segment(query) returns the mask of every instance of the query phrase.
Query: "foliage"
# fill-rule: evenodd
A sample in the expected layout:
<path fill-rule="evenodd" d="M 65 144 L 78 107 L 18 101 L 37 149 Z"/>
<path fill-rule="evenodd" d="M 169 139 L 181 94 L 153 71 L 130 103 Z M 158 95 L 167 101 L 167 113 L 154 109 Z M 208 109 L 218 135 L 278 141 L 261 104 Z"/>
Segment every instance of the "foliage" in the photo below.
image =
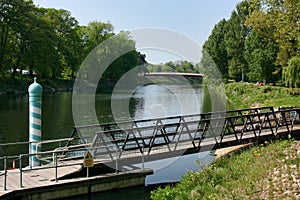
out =
<path fill-rule="evenodd" d="M 203 57 L 201 62 L 205 63 L 205 59 L 206 60 L 210 59 L 207 56 L 209 55 L 222 75 L 223 79 L 228 77 L 228 58 L 225 41 L 226 27 L 227 21 L 224 19 L 217 24 L 216 24 L 211 33 L 207 41 L 204 43 L 203 47 L 203 51 L 207 52 L 206 53 L 202 52 Z"/>
<path fill-rule="evenodd" d="M 193 63 L 186 61 L 178 61 L 176 62 L 170 61 L 163 64 L 149 64 L 147 67 L 148 71 L 151 72 L 177 72 L 194 73 L 199 73 L 198 69 L 195 67 Z"/>
<path fill-rule="evenodd" d="M 0 0 L 0 74 L 4 75 L 9 72 L 13 77 L 17 74 L 17 69 L 25 70 L 29 70 L 31 77 L 35 72 L 41 79 L 54 79 L 59 78 L 70 79 L 74 79 L 81 64 L 88 54 L 98 45 L 105 40 L 113 36 L 113 25 L 110 23 L 104 23 L 96 21 L 92 21 L 86 26 L 80 26 L 75 18 L 74 18 L 68 10 L 49 8 L 40 8 L 34 5 L 32 0 L 17 0 L 13 1 L 7 0 Z M 134 67 L 138 64 L 146 63 L 145 56 L 138 52 L 134 51 L 129 55 L 127 55 L 115 62 L 118 66 L 115 65 L 108 74 L 122 74 L 124 71 Z M 127 37 L 122 42 L 125 44 L 133 42 Z"/>
<path fill-rule="evenodd" d="M 284 68 L 283 73 L 283 78 L 285 82 L 286 86 L 288 86 L 292 88 L 296 88 L 300 86 L 300 57 L 294 57 L 288 61 L 288 66 Z"/>
<path fill-rule="evenodd" d="M 225 39 L 227 53 L 228 59 L 228 73 L 230 77 L 236 81 L 244 80 L 244 74 L 248 73 L 248 66 L 244 54 L 244 49 L 245 41 L 249 31 L 249 28 L 244 25 L 247 16 L 249 11 L 249 5 L 248 1 L 242 1 L 236 6 L 236 10 L 232 12 L 231 16 L 227 24 Z"/>
<path fill-rule="evenodd" d="M 275 74 L 276 69 L 277 69 L 275 64 L 278 48 L 276 44 L 271 40 L 269 40 L 258 35 L 256 31 L 252 31 L 250 35 L 247 38 L 245 42 L 245 57 L 249 66 L 249 71 L 247 75 L 249 81 L 254 82 L 266 80 L 264 81 L 269 82 L 275 84 L 278 79 Z"/>
<path fill-rule="evenodd" d="M 299 47 L 297 39 L 299 37 L 300 27 L 299 19 L 300 7 L 300 2 L 297 0 L 287 0 L 283 1 L 279 0 L 251 0 L 251 6 L 255 8 L 249 15 L 246 22 L 247 25 L 252 27 L 260 35 L 266 38 L 268 38 L 279 44 L 279 51 L 277 55 L 277 64 L 283 66 L 283 67 L 287 66 L 288 60 L 300 53 L 299 52 Z"/>
<path fill-rule="evenodd" d="M 289 157 L 291 165 L 287 166 L 289 167 L 293 164 L 299 165 L 299 159 L 297 159 L 297 149 L 300 143 L 293 143 L 293 141 L 282 141 L 272 143 L 266 142 L 260 146 L 256 146 L 239 154 L 232 156 L 226 156 L 222 157 L 206 168 L 202 171 L 198 172 L 191 172 L 185 175 L 178 184 L 174 187 L 159 188 L 158 190 L 151 192 L 151 199 L 155 200 L 162 199 L 191 199 L 261 199 L 264 197 L 265 183 L 272 185 L 273 183 L 272 178 L 270 175 L 274 169 L 283 169 L 286 164 L 286 156 Z M 275 196 L 277 192 L 281 192 L 273 188 L 269 188 L 269 194 L 273 194 Z M 293 179 L 289 179 L 289 184 L 292 188 Z M 294 194 L 285 194 L 290 197 Z M 286 173 L 292 174 L 294 172 L 291 171 Z M 298 170 L 296 166 L 295 171 Z"/>
<path fill-rule="evenodd" d="M 286 74 L 282 74 L 283 69 L 287 72 L 287 66 L 290 59 L 299 56 L 300 48 L 300 24 L 299 20 L 300 6 L 300 2 L 296 0 L 288 0 L 284 1 L 278 0 L 244 0 L 238 3 L 228 20 L 223 19 L 217 23 L 203 46 L 201 66 L 212 66 L 213 61 L 225 79 L 229 78 L 238 81 L 245 79 L 252 82 L 261 81 L 265 80 L 274 84 L 282 79 L 286 81 Z"/>

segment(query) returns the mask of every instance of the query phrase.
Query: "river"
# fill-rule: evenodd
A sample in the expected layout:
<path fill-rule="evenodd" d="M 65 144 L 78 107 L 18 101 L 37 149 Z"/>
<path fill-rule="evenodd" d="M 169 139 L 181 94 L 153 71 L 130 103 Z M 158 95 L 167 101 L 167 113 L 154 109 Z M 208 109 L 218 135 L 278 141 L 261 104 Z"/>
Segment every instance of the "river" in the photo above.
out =
<path fill-rule="evenodd" d="M 203 108 L 204 103 L 204 93 L 202 87 L 198 86 L 193 88 L 182 85 L 176 85 L 168 86 L 155 84 L 138 87 L 133 94 L 122 91 L 115 93 L 112 98 L 109 94 L 96 94 L 96 103 L 95 107 L 99 123 L 118 121 L 125 121 L 129 118 L 134 119 L 142 119 L 201 113 L 203 109 L 208 112 L 209 108 Z M 50 93 L 43 94 L 42 115 L 42 140 L 52 139 L 65 138 L 70 136 L 74 123 L 72 112 L 72 93 L 68 92 Z M 15 142 L 28 141 L 28 95 L 4 95 L 0 97 L 0 143 L 11 143 Z M 146 163 L 146 167 L 158 168 L 155 172 L 155 176 L 148 176 L 145 183 L 148 185 L 166 182 L 174 182 L 179 181 L 181 176 L 187 171 L 200 169 L 196 161 L 202 159 L 206 163 L 210 163 L 213 157 L 200 153 L 178 158 L 167 159 L 157 162 Z M 123 193 L 103 193 L 93 195 L 90 199 L 106 199 L 105 195 L 110 197 L 109 199 L 125 199 L 127 194 L 128 199 L 149 199 L 149 192 L 142 187 L 137 187 L 141 189 L 134 188 L 126 190 L 126 195 L 117 196 Z M 19 146 L 1 147 L 0 152 L 1 156 L 8 155 L 17 155 L 23 153 L 28 153 L 28 145 L 21 145 Z M 119 111 L 115 115 L 111 108 L 111 104 L 116 105 L 122 104 L 127 101 L 131 103 L 125 107 L 125 112 Z M 86 196 L 76 197 L 79 199 L 87 199 Z M 113 194 L 117 197 L 112 198 Z"/>

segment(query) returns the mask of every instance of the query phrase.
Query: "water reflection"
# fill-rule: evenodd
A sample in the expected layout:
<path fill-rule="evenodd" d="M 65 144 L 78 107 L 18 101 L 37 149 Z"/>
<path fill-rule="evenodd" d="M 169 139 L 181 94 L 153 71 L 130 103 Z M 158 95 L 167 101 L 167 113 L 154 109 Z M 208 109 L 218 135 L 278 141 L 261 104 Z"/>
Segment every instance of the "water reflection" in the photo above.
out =
<path fill-rule="evenodd" d="M 134 115 L 135 119 L 147 119 L 174 116 L 192 114 L 196 114 L 201 113 L 202 109 L 204 94 L 203 96 L 202 88 L 198 88 L 196 89 L 182 85 L 172 85 L 168 86 L 164 85 L 147 85 L 137 89 L 133 96 L 136 100 L 136 107 Z"/>

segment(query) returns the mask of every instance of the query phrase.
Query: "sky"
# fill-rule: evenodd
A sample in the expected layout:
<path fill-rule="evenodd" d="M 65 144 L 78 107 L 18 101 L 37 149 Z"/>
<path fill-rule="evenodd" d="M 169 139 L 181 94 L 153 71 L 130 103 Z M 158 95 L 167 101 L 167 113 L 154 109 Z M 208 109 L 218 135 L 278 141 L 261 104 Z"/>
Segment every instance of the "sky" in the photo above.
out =
<path fill-rule="evenodd" d="M 34 4 L 40 7 L 62 9 L 70 11 L 72 16 L 76 18 L 80 25 L 87 25 L 90 21 L 110 22 L 114 27 L 114 32 L 117 33 L 123 30 L 128 31 L 144 28 L 160 28 L 175 31 L 191 39 L 199 45 L 202 46 L 210 34 L 215 24 L 224 18 L 229 20 L 231 13 L 235 8 L 237 4 L 240 0 L 33 0 Z M 146 54 L 146 60 L 151 63 L 164 63 L 170 60 L 176 61 L 180 58 L 170 52 L 166 52 L 153 50 L 144 50 L 141 52 Z"/>

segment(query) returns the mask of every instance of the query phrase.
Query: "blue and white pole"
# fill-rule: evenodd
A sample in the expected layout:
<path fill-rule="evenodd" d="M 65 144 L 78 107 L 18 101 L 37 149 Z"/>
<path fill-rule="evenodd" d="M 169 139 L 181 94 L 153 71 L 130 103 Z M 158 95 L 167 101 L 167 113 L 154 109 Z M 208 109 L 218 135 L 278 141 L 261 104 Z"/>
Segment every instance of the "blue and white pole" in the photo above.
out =
<path fill-rule="evenodd" d="M 30 154 L 34 154 L 41 151 L 41 149 L 36 150 L 36 142 L 40 141 L 41 139 L 41 117 L 42 111 L 41 113 L 42 99 L 42 92 L 43 90 L 41 85 L 36 82 L 36 76 L 34 79 L 34 83 L 31 84 L 28 89 L 29 95 L 29 141 L 30 143 L 29 148 L 29 152 Z M 32 156 L 30 157 L 29 158 L 29 166 L 32 167 L 39 166 L 40 162 L 36 156 Z"/>

